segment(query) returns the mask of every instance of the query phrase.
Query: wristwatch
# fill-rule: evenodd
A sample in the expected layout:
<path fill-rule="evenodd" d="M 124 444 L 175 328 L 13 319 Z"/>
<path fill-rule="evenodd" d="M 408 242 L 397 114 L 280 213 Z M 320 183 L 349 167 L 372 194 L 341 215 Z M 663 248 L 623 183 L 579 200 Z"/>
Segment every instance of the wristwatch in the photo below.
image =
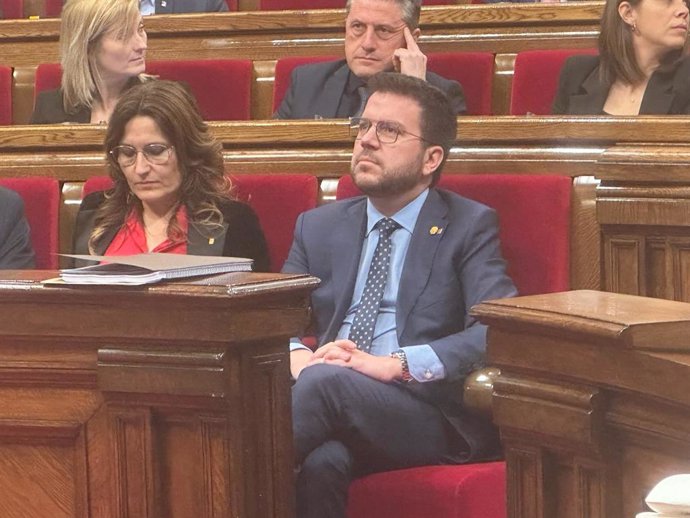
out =
<path fill-rule="evenodd" d="M 399 349 L 389 354 L 391 357 L 395 357 L 401 362 L 402 370 L 402 381 L 406 383 L 410 382 L 413 379 L 410 373 L 406 354 L 404 350 Z"/>

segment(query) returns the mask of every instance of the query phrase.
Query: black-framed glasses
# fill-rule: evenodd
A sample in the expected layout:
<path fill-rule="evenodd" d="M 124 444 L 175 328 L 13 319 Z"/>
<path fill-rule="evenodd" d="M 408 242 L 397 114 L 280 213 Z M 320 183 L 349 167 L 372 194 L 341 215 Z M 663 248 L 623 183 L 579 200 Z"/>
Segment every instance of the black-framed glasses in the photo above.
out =
<path fill-rule="evenodd" d="M 415 138 L 428 142 L 425 138 L 414 134 L 406 130 L 397 122 L 384 120 L 378 121 L 374 121 L 367 118 L 359 117 L 350 118 L 350 136 L 359 139 L 363 138 L 373 125 L 378 139 L 382 143 L 390 144 L 395 143 L 400 136 L 408 135 Z"/>
<path fill-rule="evenodd" d="M 136 161 L 138 153 L 142 153 L 145 159 L 151 164 L 160 165 L 166 164 L 170 158 L 171 153 L 174 147 L 159 143 L 151 143 L 146 145 L 140 150 L 130 145 L 120 145 L 113 148 L 109 153 L 118 164 L 122 167 L 128 167 L 134 164 Z"/>

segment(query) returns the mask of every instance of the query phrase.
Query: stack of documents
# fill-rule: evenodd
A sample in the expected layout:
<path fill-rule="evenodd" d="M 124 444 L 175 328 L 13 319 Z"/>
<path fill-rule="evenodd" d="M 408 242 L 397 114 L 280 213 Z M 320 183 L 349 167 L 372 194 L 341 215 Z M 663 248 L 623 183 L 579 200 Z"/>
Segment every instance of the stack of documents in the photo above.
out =
<path fill-rule="evenodd" d="M 76 259 L 91 261 L 101 261 L 105 263 L 92 266 L 60 270 L 60 278 L 65 282 L 71 284 L 126 285 L 139 285 L 155 283 L 164 280 L 185 278 L 219 274 L 231 272 L 251 271 L 253 260 L 245 258 L 201 256 L 159 253 L 148 253 L 139 255 L 119 256 L 66 255 Z"/>
<path fill-rule="evenodd" d="M 690 518 L 690 474 L 679 474 L 665 478 L 654 487 L 650 492 L 645 501 L 654 512 L 637 513 L 637 518 Z"/>

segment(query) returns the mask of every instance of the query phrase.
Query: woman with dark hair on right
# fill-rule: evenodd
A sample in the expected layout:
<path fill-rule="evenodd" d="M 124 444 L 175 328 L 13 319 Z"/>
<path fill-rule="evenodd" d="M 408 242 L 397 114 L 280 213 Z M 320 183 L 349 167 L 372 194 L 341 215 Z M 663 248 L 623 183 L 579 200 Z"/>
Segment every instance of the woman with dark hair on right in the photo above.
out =
<path fill-rule="evenodd" d="M 233 256 L 254 259 L 254 271 L 267 271 L 269 267 L 267 246 L 257 216 L 249 206 L 231 198 L 229 180 L 225 174 L 221 143 L 215 139 L 202 119 L 193 96 L 180 82 L 158 80 L 143 83 L 127 90 L 116 105 L 108 126 L 105 141 L 107 164 L 114 187 L 108 191 L 94 192 L 84 198 L 77 216 L 74 245 L 74 253 L 97 255 L 128 255 L 150 252 L 216 256 Z"/>
<path fill-rule="evenodd" d="M 589 115 L 690 114 L 690 58 L 684 56 L 688 33 L 688 6 L 685 0 L 607 0 L 602 18 L 599 40 L 599 56 L 580 55 L 569 58 L 562 69 L 559 86 L 552 112 L 556 114 Z"/>

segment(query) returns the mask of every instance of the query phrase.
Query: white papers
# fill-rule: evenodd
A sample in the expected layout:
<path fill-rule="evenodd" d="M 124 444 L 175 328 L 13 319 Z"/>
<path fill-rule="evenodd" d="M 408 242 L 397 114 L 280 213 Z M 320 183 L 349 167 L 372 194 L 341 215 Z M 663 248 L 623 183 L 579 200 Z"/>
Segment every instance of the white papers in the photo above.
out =
<path fill-rule="evenodd" d="M 64 255 L 80 260 L 95 261 L 104 261 L 105 264 L 60 270 L 60 276 L 66 283 L 74 284 L 121 285 L 138 285 L 154 283 L 162 280 L 183 278 L 242 271 L 251 271 L 253 260 L 245 258 L 201 256 L 178 254 L 150 253 L 125 256 Z"/>

